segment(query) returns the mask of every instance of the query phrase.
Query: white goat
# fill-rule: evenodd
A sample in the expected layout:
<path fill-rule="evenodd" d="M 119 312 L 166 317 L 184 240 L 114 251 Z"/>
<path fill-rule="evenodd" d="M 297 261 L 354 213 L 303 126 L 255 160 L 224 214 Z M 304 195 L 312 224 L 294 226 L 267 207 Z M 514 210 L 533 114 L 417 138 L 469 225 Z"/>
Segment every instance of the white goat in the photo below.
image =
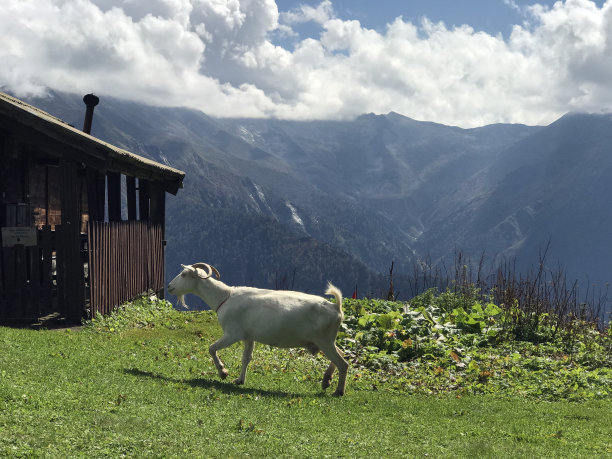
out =
<path fill-rule="evenodd" d="M 330 386 L 333 373 L 337 367 L 339 371 L 339 380 L 337 388 L 333 395 L 339 396 L 344 395 L 348 364 L 335 344 L 337 333 L 344 316 L 342 309 L 342 293 L 329 282 L 326 294 L 333 295 L 338 301 L 334 304 L 321 297 L 293 291 L 278 291 L 244 287 L 231 287 L 212 277 L 213 271 L 219 280 L 219 272 L 213 267 L 205 263 L 197 263 L 189 266 L 181 265 L 184 270 L 169 283 L 168 292 L 178 297 L 180 304 L 184 305 L 184 295 L 188 293 L 195 294 L 203 299 L 217 314 L 218 321 L 223 330 L 223 336 L 208 348 L 221 379 L 225 379 L 228 373 L 216 352 L 241 340 L 245 342 L 240 377 L 234 380 L 234 384 L 244 384 L 247 368 L 251 359 L 255 341 L 265 344 L 282 348 L 303 347 L 314 355 L 321 350 L 331 362 L 324 374 L 322 382 L 323 390 Z"/>

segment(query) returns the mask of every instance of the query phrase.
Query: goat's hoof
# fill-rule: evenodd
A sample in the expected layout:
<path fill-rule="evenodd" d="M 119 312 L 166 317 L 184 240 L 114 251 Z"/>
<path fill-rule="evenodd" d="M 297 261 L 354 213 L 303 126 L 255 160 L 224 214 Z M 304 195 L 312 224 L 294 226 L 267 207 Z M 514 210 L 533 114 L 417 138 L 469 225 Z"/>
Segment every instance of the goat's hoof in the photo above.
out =
<path fill-rule="evenodd" d="M 332 395 L 335 397 L 339 397 L 344 395 L 344 391 L 338 390 L 336 390 Z"/>
<path fill-rule="evenodd" d="M 224 369 L 219 372 L 219 377 L 223 380 L 225 380 L 226 379 L 228 375 L 228 371 Z"/>
<path fill-rule="evenodd" d="M 323 390 L 326 390 L 329 386 L 330 388 L 331 382 L 331 378 L 324 378 L 321 385 Z"/>
<path fill-rule="evenodd" d="M 244 384 L 244 380 L 243 380 L 239 378 L 233 380 L 233 384 L 240 385 Z"/>

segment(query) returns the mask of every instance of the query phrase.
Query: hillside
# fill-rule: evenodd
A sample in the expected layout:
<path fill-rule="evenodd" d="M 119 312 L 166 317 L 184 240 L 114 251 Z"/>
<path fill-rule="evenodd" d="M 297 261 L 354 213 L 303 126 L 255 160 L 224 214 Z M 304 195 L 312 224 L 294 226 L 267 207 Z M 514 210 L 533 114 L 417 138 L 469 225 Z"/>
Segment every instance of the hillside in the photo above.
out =
<path fill-rule="evenodd" d="M 490 262 L 517 258 L 522 270 L 538 262 L 538 253 L 551 241 L 548 257 L 551 266 L 561 261 L 571 276 L 602 282 L 611 279 L 609 223 L 608 201 L 610 161 L 612 122 L 609 116 L 569 114 L 549 126 L 497 125 L 466 129 L 416 121 L 398 114 L 364 115 L 352 121 L 335 122 L 323 121 L 298 122 L 267 119 L 215 119 L 195 110 L 154 107 L 103 97 L 94 115 L 93 134 L 132 151 L 186 171 L 185 188 L 168 200 L 168 232 L 167 271 L 170 277 L 184 262 L 207 261 L 218 266 L 228 283 L 247 283 L 266 287 L 287 286 L 320 293 L 327 278 L 337 283 L 347 293 L 357 285 L 361 294 L 383 292 L 387 286 L 385 276 L 393 259 L 396 273 L 412 273 L 414 262 L 425 259 L 450 266 L 456 250 L 475 261 L 486 251 Z M 83 105 L 80 96 L 54 93 L 48 98 L 29 101 L 77 126 L 82 125 Z M 407 290 L 398 275 L 399 290 Z"/>
<path fill-rule="evenodd" d="M 565 265 L 571 278 L 589 277 L 592 282 L 606 282 L 612 279 L 612 266 L 609 261 L 612 254 L 611 233 L 612 215 L 609 211 L 609 198 L 612 194 L 610 178 L 612 171 L 612 118 L 608 115 L 586 115 L 570 114 L 508 148 L 500 157 L 466 180 L 455 194 L 446 196 L 427 223 L 431 229 L 422 239 L 418 250 L 430 252 L 443 257 L 456 246 L 471 254 L 487 248 L 499 259 L 518 260 L 522 269 L 550 242 L 548 261 L 553 264 L 559 261 Z"/>

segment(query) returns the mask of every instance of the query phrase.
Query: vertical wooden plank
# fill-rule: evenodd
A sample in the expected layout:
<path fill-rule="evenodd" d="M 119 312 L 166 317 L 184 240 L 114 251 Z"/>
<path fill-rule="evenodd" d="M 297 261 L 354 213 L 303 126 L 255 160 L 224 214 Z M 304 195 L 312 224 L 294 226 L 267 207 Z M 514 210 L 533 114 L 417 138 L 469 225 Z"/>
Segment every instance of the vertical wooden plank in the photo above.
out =
<path fill-rule="evenodd" d="M 95 238 L 96 244 L 95 258 L 96 262 L 95 261 L 96 270 L 95 274 L 96 278 L 96 291 L 97 313 L 102 313 L 101 310 L 104 296 L 103 293 L 104 284 L 103 283 L 103 261 L 102 240 L 103 234 L 101 230 L 103 226 L 101 222 L 96 222 L 95 228 L 96 228 Z"/>
<path fill-rule="evenodd" d="M 29 310 L 27 277 L 27 260 L 25 247 L 22 245 L 17 245 L 12 248 L 14 256 L 15 276 L 15 282 L 14 284 L 16 301 L 15 302 L 17 307 L 15 317 L 24 318 L 28 317 Z"/>
<path fill-rule="evenodd" d="M 112 271 L 110 272 L 112 281 L 111 282 L 113 289 L 113 300 L 110 305 L 113 309 L 117 306 L 119 297 L 117 277 L 116 275 L 120 270 L 118 259 L 119 254 L 117 249 L 118 235 L 119 229 L 117 224 L 113 222 L 113 229 L 112 234 L 111 245 L 110 249 L 112 260 Z"/>
<path fill-rule="evenodd" d="M 16 285 L 15 276 L 15 261 L 12 247 L 1 248 L 3 253 L 3 257 L 5 269 L 5 285 L 6 289 L 5 292 L 7 304 L 7 307 L 5 311 L 5 317 L 9 318 L 14 316 L 17 305 L 14 286 Z"/>
<path fill-rule="evenodd" d="M 112 282 L 112 275 L 114 267 L 113 260 L 112 246 L 113 236 L 113 226 L 110 221 L 106 226 L 108 227 L 108 231 L 107 236 L 105 243 L 105 249 L 107 261 L 106 262 L 106 271 L 105 282 L 107 283 L 108 295 L 107 301 L 105 305 L 105 314 L 108 314 L 110 312 L 112 305 L 114 301 L 114 286 Z"/>
<path fill-rule="evenodd" d="M 101 232 L 100 247 L 101 252 L 100 257 L 100 264 L 101 268 L 100 281 L 102 299 L 100 305 L 102 314 L 106 314 L 106 306 L 109 300 L 108 282 L 107 278 L 108 270 L 108 252 L 107 248 L 108 230 L 108 223 L 105 222 L 100 225 Z"/>
<path fill-rule="evenodd" d="M 162 249 L 161 226 L 139 221 L 126 221 L 126 222 L 90 223 L 90 257 L 92 282 L 91 286 L 92 298 L 95 298 L 101 291 L 103 296 L 102 300 L 92 299 L 92 310 L 104 314 L 111 312 L 115 307 L 148 290 L 158 291 L 163 288 L 164 278 L 161 264 L 162 256 Z M 97 235 L 95 228 L 100 228 Z"/>
<path fill-rule="evenodd" d="M 128 257 L 129 253 L 129 248 L 128 244 L 129 240 L 129 230 L 130 222 L 122 226 L 122 247 L 123 245 L 122 258 L 123 270 L 124 276 L 122 280 L 123 282 L 123 296 L 125 299 L 129 299 L 133 297 L 132 293 L 132 289 L 130 288 L 131 266 L 130 261 Z"/>
<path fill-rule="evenodd" d="M 136 274 L 138 283 L 136 287 L 140 290 L 144 289 L 143 288 L 143 266 L 140 260 L 140 256 L 142 243 L 141 230 L 142 226 L 142 222 L 137 222 L 134 229 L 136 238 L 135 243 L 135 259 L 139 260 L 137 261 L 137 269 Z"/>
<path fill-rule="evenodd" d="M 55 225 L 54 239 L 55 259 L 55 276 L 58 307 L 57 308 L 62 315 L 66 315 L 66 307 L 67 303 L 66 296 L 65 266 L 64 259 L 65 254 L 64 249 L 64 229 L 63 225 Z"/>
<path fill-rule="evenodd" d="M 130 267 L 129 286 L 130 292 L 135 292 L 137 289 L 135 273 L 136 269 L 135 262 L 136 262 L 134 248 L 134 244 L 133 246 L 135 240 L 134 235 L 134 227 L 135 221 L 130 221 L 128 229 L 128 240 L 127 244 L 128 248 L 128 260 L 133 261 Z"/>
<path fill-rule="evenodd" d="M 47 225 L 37 231 L 38 244 L 36 248 L 37 262 L 37 275 L 39 284 L 38 287 L 38 300 L 39 314 L 43 316 L 53 312 L 52 309 L 50 281 L 51 273 L 51 262 L 50 231 L 50 227 Z"/>
<path fill-rule="evenodd" d="M 159 297 L 164 296 L 160 290 L 162 290 L 162 283 L 160 275 L 163 269 L 163 250 L 161 238 L 161 224 L 155 224 L 153 235 L 153 242 L 156 248 L 155 252 L 155 259 L 153 262 L 155 273 L 155 284 L 153 289 Z"/>
<path fill-rule="evenodd" d="M 101 262 L 102 270 L 100 278 L 102 292 L 101 311 L 102 315 L 107 313 L 106 306 L 110 300 L 109 299 L 108 272 L 109 268 L 108 263 L 108 251 L 107 242 L 109 235 L 109 230 L 108 223 L 100 224 L 102 232 L 101 235 L 100 247 L 102 252 L 101 255 Z"/>
<path fill-rule="evenodd" d="M 12 288 L 15 284 L 14 275 L 15 277 L 14 264 L 14 260 L 12 254 L 12 248 L 1 248 L 4 271 L 4 283 L 5 287 L 4 294 L 5 302 L 4 317 L 7 318 L 11 317 L 12 311 L 15 307 L 14 305 L 13 290 Z"/>
<path fill-rule="evenodd" d="M 149 272 L 148 260 L 146 259 L 145 254 L 147 253 L 148 245 L 148 232 L 147 230 L 148 226 L 145 222 L 141 222 L 139 229 L 141 236 L 141 242 L 139 246 L 139 252 L 138 256 L 140 261 L 141 268 L 141 290 L 145 290 L 148 288 Z"/>
<path fill-rule="evenodd" d="M 137 221 L 134 228 L 135 246 L 135 259 L 139 259 L 140 255 L 142 241 L 141 238 L 141 231 L 142 223 Z M 141 262 L 139 261 L 136 268 L 137 269 L 136 273 L 137 279 L 137 289 L 143 292 L 143 284 L 142 277 L 143 267 Z"/>
<path fill-rule="evenodd" d="M 110 232 L 109 223 L 104 223 L 106 224 L 102 225 L 104 229 L 103 234 L 102 246 L 102 250 L 103 262 L 102 260 L 103 270 L 102 278 L 103 294 L 104 296 L 102 304 L 102 314 L 107 314 L 107 306 L 110 301 L 110 289 L 108 277 L 109 267 L 109 253 L 108 240 Z"/>
<path fill-rule="evenodd" d="M 41 307 L 45 310 L 51 312 L 52 306 L 53 306 L 52 299 L 53 275 L 52 270 L 52 234 L 50 225 L 45 225 L 39 232 L 39 245 L 42 259 L 41 296 Z"/>
<path fill-rule="evenodd" d="M 97 268 L 95 265 L 95 260 L 94 249 L 95 245 L 94 228 L 95 222 L 89 219 L 87 227 L 87 236 L 88 258 L 89 287 L 89 297 L 90 319 L 96 317 L 96 307 L 97 307 L 95 299 L 95 272 Z"/>
<path fill-rule="evenodd" d="M 28 306 L 31 316 L 36 318 L 47 314 L 42 314 L 41 299 L 41 277 L 42 259 L 38 244 L 36 246 L 28 247 L 27 246 L 26 251 L 28 282 L 28 301 L 29 305 Z"/>
<path fill-rule="evenodd" d="M 57 258 L 57 253 L 56 248 L 58 244 L 58 234 L 55 229 L 57 225 L 49 225 L 52 229 L 50 232 L 50 237 L 49 241 L 50 245 L 50 252 L 49 256 L 50 270 L 49 272 L 50 276 L 49 280 L 52 293 L 51 298 L 53 311 L 60 312 L 58 281 L 57 271 L 58 267 Z M 58 224 L 58 228 L 62 228 Z"/>
<path fill-rule="evenodd" d="M 60 165 L 60 188 L 62 228 L 61 246 L 64 277 L 63 293 L 65 304 L 65 316 L 72 323 L 80 322 L 83 316 L 84 304 L 84 284 L 80 251 L 81 242 L 80 233 L 81 220 L 80 209 L 80 196 L 79 179 L 77 175 L 77 166 L 74 162 L 61 160 Z M 58 247 L 58 258 L 60 254 L 60 247 Z"/>
<path fill-rule="evenodd" d="M 120 292 L 120 281 L 118 278 L 117 273 L 121 272 L 120 260 L 120 256 L 118 248 L 119 238 L 119 234 L 120 230 L 119 225 L 115 224 L 114 227 L 113 236 L 114 238 L 112 248 L 111 248 L 113 256 L 114 268 L 112 272 L 113 276 L 114 294 L 114 299 L 112 305 L 113 309 L 119 304 Z"/>
<path fill-rule="evenodd" d="M 94 280 L 96 309 L 96 315 L 100 313 L 100 310 L 102 298 L 102 289 L 101 274 L 102 270 L 101 257 L 101 253 L 100 246 L 101 248 L 100 222 L 96 222 L 92 227 L 94 230 L 94 236 L 93 240 L 95 245 L 92 253 L 94 261 Z"/>
<path fill-rule="evenodd" d="M 97 286 L 95 278 L 97 269 L 95 257 L 95 228 L 96 222 L 90 219 L 88 222 L 88 232 L 89 266 L 89 279 L 90 289 L 89 293 L 90 305 L 90 318 L 94 318 L 96 315 L 96 309 L 97 305 L 96 300 L 96 290 Z"/>
<path fill-rule="evenodd" d="M 0 319 L 5 318 L 6 313 L 7 301 L 6 295 L 4 274 L 5 270 L 4 265 L 4 249 L 0 246 Z M 3 140 L 0 136 L 0 142 Z M 0 154 L 0 159 L 2 155 Z M 1 154 L 1 150 L 0 148 L 0 152 Z"/>
<path fill-rule="evenodd" d="M 155 232 L 156 253 L 157 257 L 155 261 L 156 277 L 156 285 L 154 289 L 159 298 L 164 298 L 165 261 L 165 199 L 166 195 L 163 189 L 159 186 L 151 185 L 151 221 L 158 226 Z"/>
<path fill-rule="evenodd" d="M 11 318 L 18 317 L 21 312 L 21 300 L 20 295 L 21 293 L 19 284 L 20 276 L 17 268 L 18 264 L 16 252 L 14 247 L 2 248 L 4 263 L 5 261 L 5 279 L 7 306 L 5 313 L 6 318 Z"/>
<path fill-rule="evenodd" d="M 87 259 L 88 267 L 88 272 L 89 280 L 88 278 L 89 286 L 89 315 L 88 320 L 95 316 L 95 305 L 93 300 L 93 296 L 94 290 L 92 286 L 93 273 L 92 270 L 92 227 L 93 223 L 90 219 L 87 223 L 86 236 L 87 234 L 88 261 Z"/>
<path fill-rule="evenodd" d="M 106 306 L 107 306 L 105 313 L 109 313 L 115 300 L 115 296 L 114 285 L 112 281 L 112 276 L 114 268 L 114 256 L 112 243 L 114 239 L 114 230 L 112 222 L 109 222 L 108 227 L 109 227 L 109 231 L 106 243 L 107 259 L 107 280 L 109 291 L 109 298 Z"/>
<path fill-rule="evenodd" d="M 118 262 L 118 270 L 119 276 L 117 276 L 118 298 L 118 303 L 122 302 L 126 290 L 125 285 L 127 278 L 125 270 L 126 270 L 125 260 L 124 255 L 125 257 L 124 233 L 125 225 L 121 225 L 117 227 L 118 233 L 117 247 L 119 247 L 117 260 Z"/>
<path fill-rule="evenodd" d="M 94 263 L 95 289 L 96 310 L 96 314 L 101 314 L 101 306 L 103 303 L 103 288 L 102 275 L 103 271 L 102 244 L 102 222 L 96 222 L 94 226 L 94 234 L 95 248 L 93 253 L 95 262 Z"/>

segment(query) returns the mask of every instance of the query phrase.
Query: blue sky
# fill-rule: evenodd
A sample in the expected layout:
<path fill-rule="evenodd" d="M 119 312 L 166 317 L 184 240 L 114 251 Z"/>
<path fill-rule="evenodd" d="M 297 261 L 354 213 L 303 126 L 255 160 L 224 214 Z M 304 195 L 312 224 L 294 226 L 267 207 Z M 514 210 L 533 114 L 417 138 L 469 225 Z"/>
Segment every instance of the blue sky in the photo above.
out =
<path fill-rule="evenodd" d="M 333 5 L 337 16 L 346 20 L 357 20 L 365 27 L 374 29 L 382 32 L 388 23 L 392 22 L 396 17 L 401 16 L 407 21 L 419 22 L 424 16 L 434 22 L 443 21 L 448 27 L 459 26 L 465 24 L 469 25 L 477 31 L 483 31 L 493 35 L 500 33 L 506 38 L 511 32 L 512 28 L 515 24 L 521 24 L 525 19 L 525 8 L 537 4 L 551 8 L 557 0 L 516 0 L 512 1 L 496 0 L 333 0 Z M 321 2 L 317 0 L 277 0 L 278 10 L 287 11 L 298 8 L 302 5 L 316 6 Z M 311 25 L 304 27 L 303 36 L 314 36 L 320 32 L 320 28 Z M 601 7 L 605 0 L 597 0 L 593 2 Z"/>
<path fill-rule="evenodd" d="M 388 23 L 392 22 L 396 17 L 402 16 L 404 20 L 418 23 L 424 16 L 434 22 L 442 21 L 449 27 L 467 24 L 479 31 L 485 31 L 491 34 L 501 33 L 505 36 L 510 33 L 512 26 L 523 21 L 520 12 L 510 6 L 502 0 L 408 0 L 404 1 L 384 0 L 334 0 L 333 5 L 337 16 L 346 20 L 357 20 L 365 27 L 382 32 Z M 278 0 L 277 4 L 280 10 L 287 11 L 297 8 L 302 4 L 308 4 L 314 6 L 321 2 L 315 1 Z M 314 36 L 321 31 L 311 23 L 302 28 L 303 36 Z M 523 1 L 516 3 L 524 5 L 532 2 Z M 546 4 L 555 3 L 550 1 L 539 3 Z"/>
<path fill-rule="evenodd" d="M 194 107 L 214 116 L 241 117 L 273 117 L 285 119 L 351 119 L 361 114 L 397 112 L 416 119 L 466 127 L 497 123 L 548 124 L 569 111 L 611 113 L 612 105 L 612 0 L 303 0 L 4 0 L 0 1 L 0 88 L 20 95 L 45 94 L 49 89 L 105 95 L 163 105 Z"/>

